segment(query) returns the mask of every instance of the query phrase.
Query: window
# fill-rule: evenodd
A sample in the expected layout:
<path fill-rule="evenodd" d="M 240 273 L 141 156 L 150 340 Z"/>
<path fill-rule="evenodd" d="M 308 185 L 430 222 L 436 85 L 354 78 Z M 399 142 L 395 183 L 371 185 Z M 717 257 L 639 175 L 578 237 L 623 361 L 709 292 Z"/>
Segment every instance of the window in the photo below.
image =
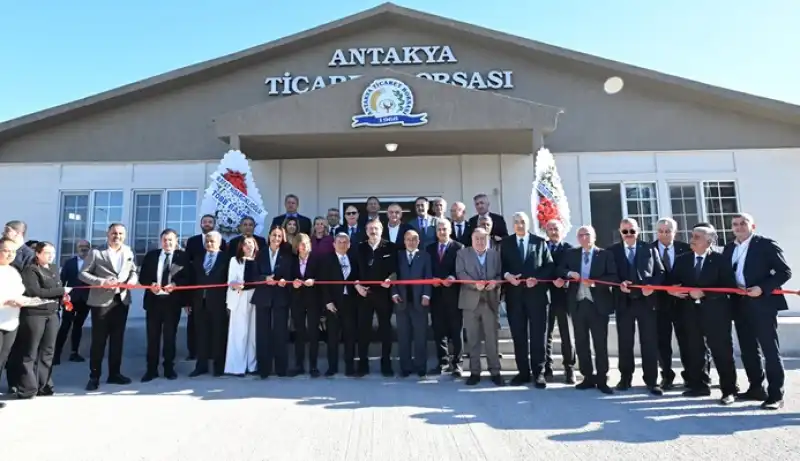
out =
<path fill-rule="evenodd" d="M 700 209 L 699 196 L 696 184 L 670 184 L 669 188 L 672 213 L 672 218 L 678 223 L 678 230 L 676 239 L 686 242 L 690 241 L 690 230 L 700 221 Z"/>
<path fill-rule="evenodd" d="M 643 241 L 651 242 L 655 241 L 657 232 L 656 225 L 658 218 L 658 204 L 656 183 L 625 183 L 625 216 L 635 219 L 638 223 L 641 230 L 640 237 Z"/>
<path fill-rule="evenodd" d="M 160 247 L 160 233 L 166 228 L 174 229 L 178 234 L 178 241 L 181 246 L 185 246 L 185 241 L 195 233 L 198 220 L 197 205 L 198 194 L 196 190 L 174 190 L 160 191 L 134 191 L 133 230 L 133 249 L 140 264 L 146 252 Z"/>
<path fill-rule="evenodd" d="M 123 208 L 123 191 L 88 191 L 86 192 L 62 192 L 60 224 L 60 254 L 59 261 L 62 265 L 68 259 L 76 255 L 76 245 L 78 240 L 87 239 L 94 248 L 100 247 L 106 243 L 108 226 L 115 222 L 122 222 Z"/>
<path fill-rule="evenodd" d="M 732 215 L 739 212 L 738 202 L 735 182 L 731 181 L 705 181 L 703 184 L 703 200 L 707 221 L 714 226 L 717 231 L 719 237 L 718 244 L 723 245 L 735 239 L 731 225 L 732 219 Z"/>

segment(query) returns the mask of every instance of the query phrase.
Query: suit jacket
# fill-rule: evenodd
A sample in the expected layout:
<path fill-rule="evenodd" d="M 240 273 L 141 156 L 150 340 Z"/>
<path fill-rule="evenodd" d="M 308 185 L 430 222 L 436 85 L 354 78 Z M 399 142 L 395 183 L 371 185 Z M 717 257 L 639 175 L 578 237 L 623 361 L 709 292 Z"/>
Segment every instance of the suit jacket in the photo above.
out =
<path fill-rule="evenodd" d="M 451 276 L 457 279 L 456 266 L 456 260 L 458 252 L 465 246 L 459 242 L 451 239 L 448 243 L 444 253 L 441 259 L 439 259 L 438 249 L 440 244 L 436 242 L 430 245 L 426 249 L 431 258 L 432 274 L 432 278 L 445 279 Z M 455 283 L 448 287 L 433 287 L 432 294 L 432 301 L 437 304 L 450 305 L 457 306 L 460 289 L 460 285 Z"/>
<path fill-rule="evenodd" d="M 204 258 L 206 251 L 203 240 L 204 236 L 203 234 L 198 234 L 188 238 L 185 251 L 191 262 L 197 257 Z M 227 251 L 228 245 L 226 241 L 223 238 L 220 243 L 220 251 Z"/>
<path fill-rule="evenodd" d="M 259 251 L 255 261 L 248 261 L 245 266 L 245 282 L 249 283 L 265 281 L 271 274 L 276 282 L 283 279 L 290 283 L 293 279 L 293 255 L 279 248 L 273 268 L 270 259 L 270 249 L 267 247 Z M 251 303 L 257 306 L 284 306 L 289 305 L 292 287 L 288 284 L 283 287 L 276 285 L 259 284 L 255 287 Z"/>
<path fill-rule="evenodd" d="M 360 227 L 364 227 L 365 228 L 367 223 L 369 219 L 366 213 L 359 215 L 358 223 Z M 385 214 L 379 214 L 378 218 L 381 223 L 385 227 L 388 221 L 388 216 Z"/>
<path fill-rule="evenodd" d="M 412 228 L 409 224 L 405 223 L 400 223 L 398 226 L 398 230 L 395 241 L 391 242 L 395 244 L 397 249 L 405 249 L 405 245 L 404 238 L 405 233 Z M 391 241 L 390 236 L 388 224 L 385 224 L 383 230 L 382 239 L 387 241 Z"/>
<path fill-rule="evenodd" d="M 354 247 L 359 243 L 367 239 L 365 227 L 357 223 L 355 236 L 351 236 L 351 246 Z M 348 224 L 344 224 L 337 227 L 333 233 L 333 237 L 340 233 L 344 233 L 350 235 L 349 231 L 350 227 Z"/>
<path fill-rule="evenodd" d="M 502 215 L 496 213 L 490 212 L 489 215 L 492 220 L 492 226 L 491 237 L 499 237 L 506 238 L 509 234 L 508 229 L 505 221 Z M 475 215 L 469 219 L 469 224 L 471 227 L 471 229 L 475 229 L 478 225 L 479 216 Z"/>
<path fill-rule="evenodd" d="M 63 286 L 75 288 L 88 286 L 84 281 L 79 278 L 80 270 L 79 272 L 78 265 L 79 257 L 76 256 L 69 259 L 62 267 L 60 273 L 60 278 Z M 75 303 L 84 304 L 87 302 L 90 290 L 85 288 L 79 288 L 71 291 L 70 296 L 71 301 L 74 305 Z"/>
<path fill-rule="evenodd" d="M 10 265 L 17 269 L 17 271 L 21 273 L 27 266 L 33 263 L 35 256 L 35 252 L 31 248 L 24 244 L 18 248 L 15 258 Z"/>
<path fill-rule="evenodd" d="M 673 269 L 668 276 L 667 281 L 668 285 L 681 285 L 686 287 L 703 288 L 709 287 L 730 288 L 735 288 L 736 284 L 733 269 L 722 254 L 710 251 L 704 259 L 699 278 L 695 275 L 695 252 L 681 253 L 676 259 Z M 698 304 L 689 297 L 683 300 L 670 296 L 686 306 L 690 306 L 699 304 L 713 308 L 724 308 L 729 306 L 729 295 L 725 293 L 706 291 Z"/>
<path fill-rule="evenodd" d="M 40 266 L 36 263 L 27 265 L 21 275 L 22 280 L 25 287 L 25 296 L 34 297 L 49 301 L 45 304 L 25 307 L 20 310 L 20 316 L 24 317 L 32 315 L 49 315 L 57 313 L 61 300 L 65 294 L 65 290 L 58 275 L 58 269 L 53 263 L 45 267 Z"/>
<path fill-rule="evenodd" d="M 133 252 L 129 246 L 123 244 L 120 249 L 122 253 L 122 265 L 119 271 L 115 270 L 110 259 L 108 248 L 91 250 L 78 277 L 89 285 L 98 286 L 107 278 L 113 277 L 125 284 L 138 284 L 137 268 Z M 115 296 L 115 289 L 90 289 L 87 302 L 88 306 L 101 307 L 107 307 L 113 304 Z M 122 301 L 125 305 L 130 305 L 130 292 L 126 289 L 121 289 L 119 294 Z"/>
<path fill-rule="evenodd" d="M 359 274 L 358 256 L 356 251 L 351 247 L 347 254 L 350 267 L 350 271 L 348 277 L 344 278 L 339 258 L 336 252 L 329 254 L 323 256 L 321 260 L 322 270 L 321 269 L 322 280 L 329 281 L 345 281 L 354 282 L 358 280 Z M 329 285 L 322 285 L 320 293 L 324 304 L 333 303 L 338 309 L 344 304 L 344 289 L 346 286 L 348 296 L 358 296 L 358 295 L 353 285 L 341 285 L 331 284 Z"/>
<path fill-rule="evenodd" d="M 427 252 L 419 250 L 414 252 L 413 259 L 409 261 L 407 250 L 400 250 L 397 254 L 397 280 L 428 280 L 432 279 L 432 269 L 430 256 Z M 422 297 L 426 297 L 430 300 L 432 296 L 432 286 L 429 284 L 421 285 L 392 285 L 391 292 L 393 296 L 400 296 L 401 301 L 398 305 L 399 309 L 410 306 L 421 306 Z"/>
<path fill-rule="evenodd" d="M 774 240 L 763 236 L 754 234 L 751 238 L 744 263 L 744 277 L 747 288 L 759 286 L 763 293 L 758 298 L 747 298 L 750 302 L 754 302 L 764 306 L 773 308 L 779 311 L 789 309 L 784 295 L 771 294 L 772 290 L 779 289 L 791 279 L 791 270 L 785 260 L 782 249 Z M 733 269 L 733 258 L 735 243 L 730 241 L 724 248 L 723 255 Z"/>
<path fill-rule="evenodd" d="M 308 258 L 304 273 L 301 272 L 299 255 L 291 255 L 291 262 L 290 277 L 287 281 L 301 280 L 304 281 L 310 279 L 319 280 L 321 275 L 320 255 L 315 254 L 312 252 Z M 318 293 L 320 289 L 320 285 L 315 285 L 311 287 L 303 286 L 296 288 L 292 287 L 290 292 L 291 296 L 291 303 L 294 305 L 307 308 L 316 305 L 319 301 L 319 297 Z"/>
<path fill-rule="evenodd" d="M 438 218 L 428 215 L 426 217 L 425 225 L 421 229 L 419 223 L 419 217 L 415 216 L 406 223 L 420 235 L 420 241 L 419 248 L 425 248 L 432 243 L 437 241 L 436 232 L 439 220 Z"/>
<path fill-rule="evenodd" d="M 311 234 L 312 224 L 311 219 L 307 217 L 299 214 L 297 214 L 293 217 L 298 221 L 299 227 L 299 232 L 308 234 L 309 235 Z M 287 215 L 285 213 L 274 218 L 273 219 L 271 227 L 278 226 L 283 226 L 284 222 L 287 219 Z"/>
<path fill-rule="evenodd" d="M 314 255 L 318 256 L 324 254 L 329 254 L 334 252 L 334 240 L 332 236 L 328 235 L 324 235 L 323 237 L 319 238 L 315 236 L 310 236 L 312 247 L 312 251 Z"/>
<path fill-rule="evenodd" d="M 240 234 L 239 236 L 232 238 L 228 245 L 227 253 L 229 257 L 235 257 L 239 245 L 243 238 Z M 267 240 L 263 237 L 258 235 L 254 235 L 258 248 L 259 252 L 263 252 L 268 246 Z M 205 249 L 202 255 L 204 258 Z M 224 251 L 221 246 L 221 251 Z"/>
<path fill-rule="evenodd" d="M 556 269 L 552 257 L 544 239 L 528 232 L 528 240 L 525 260 L 521 257 L 518 246 L 519 237 L 515 234 L 505 237 L 500 248 L 502 270 L 503 274 L 509 273 L 515 275 L 520 274 L 522 279 L 533 278 L 548 280 L 552 279 Z M 524 282 L 517 286 L 509 284 L 504 285 L 506 300 L 511 306 L 522 304 L 524 298 L 532 298 L 535 303 L 543 307 L 547 305 L 548 301 L 547 296 L 548 284 L 544 283 L 538 284 L 532 288 L 527 288 Z"/>
<path fill-rule="evenodd" d="M 172 253 L 169 269 L 170 279 L 175 286 L 185 286 L 189 285 L 192 278 L 191 274 L 192 270 L 189 255 L 185 252 L 181 250 L 176 250 Z M 144 257 L 140 271 L 139 280 L 140 284 L 148 286 L 154 283 L 161 283 L 161 274 L 158 270 L 158 266 L 162 251 L 161 249 L 155 249 L 148 252 Z M 167 302 L 176 306 L 183 305 L 185 298 L 185 292 L 181 291 L 175 291 L 167 295 L 156 295 L 149 290 L 146 290 L 144 295 L 143 306 L 145 310 L 152 306 L 157 302 Z"/>
<path fill-rule="evenodd" d="M 452 224 L 452 232 L 450 238 L 454 240 L 459 242 L 465 246 L 471 246 L 471 235 L 474 228 L 471 224 L 469 220 L 465 220 L 462 224 L 463 224 L 463 229 L 460 239 L 456 234 L 458 224 L 454 222 Z"/>
<path fill-rule="evenodd" d="M 635 257 L 633 267 L 628 263 L 627 246 L 622 242 L 614 244 L 608 249 L 614 255 L 617 272 L 620 281 L 630 281 L 637 285 L 662 285 L 664 281 L 664 270 L 662 262 L 657 250 L 649 243 L 637 240 L 635 248 Z M 646 298 L 655 307 L 656 296 L 645 297 L 640 289 L 632 289 L 630 293 L 624 293 L 615 286 L 615 296 L 618 303 L 618 309 L 627 307 L 626 299 L 639 299 Z"/>
<path fill-rule="evenodd" d="M 192 284 L 203 285 L 207 285 L 228 284 L 228 273 L 230 258 L 226 252 L 219 251 L 209 274 L 206 274 L 204 268 L 205 254 L 201 257 L 196 257 L 191 261 L 192 267 Z M 228 286 L 204 289 L 200 289 L 188 291 L 192 305 L 196 307 L 202 305 L 204 298 L 208 305 L 223 307 L 227 305 L 227 298 Z"/>
<path fill-rule="evenodd" d="M 356 247 L 356 251 L 359 270 L 358 279 L 368 281 L 382 281 L 388 278 L 395 279 L 398 267 L 397 262 L 397 257 L 398 251 L 396 245 L 385 240 L 381 240 L 374 252 L 368 241 L 361 242 Z M 369 285 L 370 292 L 383 292 L 387 294 L 389 290 L 377 285 Z"/>
<path fill-rule="evenodd" d="M 610 283 L 620 283 L 614 256 L 609 250 L 593 247 L 592 252 L 592 259 L 590 269 L 589 278 Z M 614 299 L 611 285 L 596 284 L 589 288 L 595 305 L 601 314 L 610 315 L 614 310 Z M 567 249 L 556 272 L 557 276 L 563 279 L 569 280 L 568 273 L 572 272 L 581 273 L 583 251 L 581 247 Z M 577 309 L 577 299 L 579 282 L 571 281 L 567 289 L 568 308 L 573 311 Z"/>
<path fill-rule="evenodd" d="M 551 283 L 547 283 L 551 306 L 558 307 L 562 306 L 566 308 L 567 302 L 567 287 L 558 288 Z M 551 252 L 555 267 L 554 273 L 556 277 L 561 276 L 557 272 L 558 268 L 563 260 L 567 250 L 573 248 L 573 246 L 565 241 L 560 241 Z"/>
<path fill-rule="evenodd" d="M 671 295 L 665 291 L 657 291 L 654 295 L 656 296 L 657 306 L 658 309 L 668 309 L 676 303 L 681 300 Z M 674 270 L 676 259 L 681 255 L 685 253 L 692 253 L 691 247 L 688 243 L 674 239 L 673 243 L 675 258 L 672 262 L 672 270 Z M 670 273 L 672 271 L 668 271 L 660 252 L 659 242 L 657 241 L 652 243 L 653 248 L 658 252 L 661 258 L 664 269 L 664 279 L 669 281 Z"/>
<path fill-rule="evenodd" d="M 472 280 L 476 281 L 485 280 L 501 280 L 502 275 L 501 258 L 499 252 L 486 249 L 485 276 L 481 278 L 480 264 L 476 250 L 471 247 L 466 247 L 458 251 L 456 259 L 456 272 L 458 280 Z M 490 309 L 497 312 L 500 301 L 500 285 L 490 291 L 483 290 L 479 291 L 474 284 L 468 283 L 460 284 L 459 308 L 463 310 L 475 310 L 479 306 L 481 299 L 485 299 Z"/>

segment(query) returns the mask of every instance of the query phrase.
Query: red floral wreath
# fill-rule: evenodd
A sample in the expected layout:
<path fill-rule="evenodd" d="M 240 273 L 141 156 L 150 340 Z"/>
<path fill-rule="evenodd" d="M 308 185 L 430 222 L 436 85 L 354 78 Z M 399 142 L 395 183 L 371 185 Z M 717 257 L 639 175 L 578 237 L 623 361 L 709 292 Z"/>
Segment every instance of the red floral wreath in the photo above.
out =
<path fill-rule="evenodd" d="M 229 182 L 235 188 L 241 192 L 245 195 L 247 195 L 246 174 L 240 172 L 227 169 L 227 172 L 223 174 L 223 178 Z"/>
<path fill-rule="evenodd" d="M 551 220 L 560 218 L 560 214 L 556 206 L 553 201 L 541 195 L 537 207 L 537 219 L 541 228 L 545 228 L 546 224 Z"/>

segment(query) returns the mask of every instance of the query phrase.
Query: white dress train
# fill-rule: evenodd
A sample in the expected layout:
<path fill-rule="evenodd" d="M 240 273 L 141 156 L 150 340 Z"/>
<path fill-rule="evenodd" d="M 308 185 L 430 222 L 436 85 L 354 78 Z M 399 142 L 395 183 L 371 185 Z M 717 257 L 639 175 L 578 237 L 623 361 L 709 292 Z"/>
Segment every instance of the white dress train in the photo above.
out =
<path fill-rule="evenodd" d="M 225 374 L 242 374 L 256 371 L 257 365 L 256 359 L 255 308 L 251 301 L 253 294 L 253 289 L 244 290 L 240 293 L 230 287 L 227 293 L 226 302 L 230 315 L 225 367 Z M 228 283 L 240 282 L 244 281 L 244 263 L 239 263 L 234 256 L 229 263 Z"/>

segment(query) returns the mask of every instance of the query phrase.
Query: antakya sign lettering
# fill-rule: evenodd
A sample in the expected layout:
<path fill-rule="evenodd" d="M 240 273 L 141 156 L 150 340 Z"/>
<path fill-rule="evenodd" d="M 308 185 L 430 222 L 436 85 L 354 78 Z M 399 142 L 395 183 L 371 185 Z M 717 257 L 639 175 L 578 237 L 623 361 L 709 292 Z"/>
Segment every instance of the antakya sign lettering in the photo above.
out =
<path fill-rule="evenodd" d="M 330 68 L 402 66 L 425 65 L 451 65 L 459 63 L 450 46 L 444 45 L 426 46 L 378 47 L 339 49 L 335 50 L 328 64 Z M 513 71 L 494 69 L 488 71 L 418 72 L 415 76 L 443 83 L 447 83 L 468 88 L 486 90 L 513 89 Z M 294 75 L 290 72 L 286 72 L 281 76 L 269 77 L 264 81 L 269 90 L 269 95 L 287 95 L 303 93 L 361 77 L 357 74 L 318 76 Z"/>

